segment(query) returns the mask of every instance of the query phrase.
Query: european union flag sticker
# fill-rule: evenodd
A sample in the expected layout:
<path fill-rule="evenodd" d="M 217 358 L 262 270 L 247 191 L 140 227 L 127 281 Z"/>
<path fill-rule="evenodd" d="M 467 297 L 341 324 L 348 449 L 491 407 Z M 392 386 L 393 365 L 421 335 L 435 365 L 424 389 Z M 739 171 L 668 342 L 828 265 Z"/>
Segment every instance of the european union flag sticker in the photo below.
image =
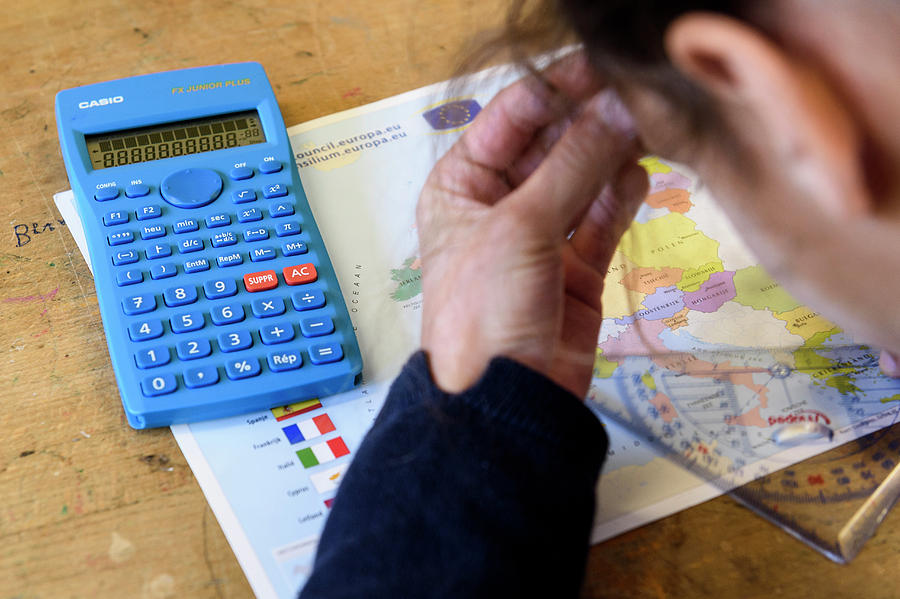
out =
<path fill-rule="evenodd" d="M 423 113 L 422 116 L 434 130 L 443 131 L 462 127 L 470 123 L 481 110 L 481 107 L 477 101 L 473 99 L 466 99 L 464 100 L 455 100 L 444 103 Z"/>

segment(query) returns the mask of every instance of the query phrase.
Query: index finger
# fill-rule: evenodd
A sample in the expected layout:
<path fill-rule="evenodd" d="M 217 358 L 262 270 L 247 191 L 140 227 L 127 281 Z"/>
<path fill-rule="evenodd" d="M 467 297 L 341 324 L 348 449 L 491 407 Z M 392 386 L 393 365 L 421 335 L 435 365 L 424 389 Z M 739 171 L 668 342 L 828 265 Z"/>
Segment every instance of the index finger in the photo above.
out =
<path fill-rule="evenodd" d="M 486 106 L 467 130 L 454 148 L 462 154 L 461 158 L 473 162 L 482 167 L 496 171 L 504 171 L 526 150 L 536 133 L 571 110 L 571 106 L 592 97 L 603 87 L 601 78 L 590 65 L 585 52 L 579 51 L 566 56 L 550 66 L 542 74 L 543 80 L 529 76 L 505 88 Z"/>

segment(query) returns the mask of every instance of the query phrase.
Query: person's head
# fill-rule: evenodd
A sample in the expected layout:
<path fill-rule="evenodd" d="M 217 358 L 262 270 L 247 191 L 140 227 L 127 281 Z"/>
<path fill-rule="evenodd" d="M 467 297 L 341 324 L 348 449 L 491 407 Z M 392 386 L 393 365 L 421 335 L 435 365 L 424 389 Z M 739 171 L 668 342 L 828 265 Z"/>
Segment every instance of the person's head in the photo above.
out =
<path fill-rule="evenodd" d="M 648 151 L 690 165 L 705 180 L 764 265 L 796 295 L 863 340 L 900 354 L 900 318 L 896 310 L 900 293 L 900 127 L 896 112 L 900 107 L 900 2 L 893 0 L 544 0 L 542 13 L 559 15 L 553 27 L 566 27 L 584 43 L 593 64 L 615 86 L 634 117 L 641 140 Z"/>

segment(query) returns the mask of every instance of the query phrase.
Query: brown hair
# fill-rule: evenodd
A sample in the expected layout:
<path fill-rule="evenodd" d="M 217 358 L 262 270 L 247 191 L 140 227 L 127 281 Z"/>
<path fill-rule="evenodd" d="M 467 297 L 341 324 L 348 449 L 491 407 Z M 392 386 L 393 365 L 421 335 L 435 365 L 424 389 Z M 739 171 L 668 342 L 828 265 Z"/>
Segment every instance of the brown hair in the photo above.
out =
<path fill-rule="evenodd" d="M 463 69 L 474 70 L 502 54 L 535 73 L 530 57 L 537 53 L 559 48 L 568 43 L 581 42 L 587 51 L 593 66 L 617 88 L 636 83 L 653 89 L 665 97 L 696 134 L 707 131 L 721 124 L 710 100 L 702 90 L 678 71 L 669 60 L 664 47 L 665 32 L 678 17 L 689 12 L 712 12 L 746 20 L 751 19 L 752 0 L 513 0 L 508 11 L 504 28 L 490 38 L 473 42 L 477 50 L 469 53 Z"/>

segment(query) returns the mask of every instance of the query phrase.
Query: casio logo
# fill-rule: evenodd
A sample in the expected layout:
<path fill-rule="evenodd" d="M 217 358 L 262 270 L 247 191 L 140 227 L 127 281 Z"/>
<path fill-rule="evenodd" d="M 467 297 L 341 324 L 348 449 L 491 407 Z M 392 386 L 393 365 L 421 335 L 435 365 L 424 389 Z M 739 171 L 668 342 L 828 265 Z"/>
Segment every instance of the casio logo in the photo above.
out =
<path fill-rule="evenodd" d="M 84 109 L 120 103 L 124 102 L 124 97 L 120 95 L 118 96 L 108 97 L 79 102 L 78 107 L 80 109 Z"/>

